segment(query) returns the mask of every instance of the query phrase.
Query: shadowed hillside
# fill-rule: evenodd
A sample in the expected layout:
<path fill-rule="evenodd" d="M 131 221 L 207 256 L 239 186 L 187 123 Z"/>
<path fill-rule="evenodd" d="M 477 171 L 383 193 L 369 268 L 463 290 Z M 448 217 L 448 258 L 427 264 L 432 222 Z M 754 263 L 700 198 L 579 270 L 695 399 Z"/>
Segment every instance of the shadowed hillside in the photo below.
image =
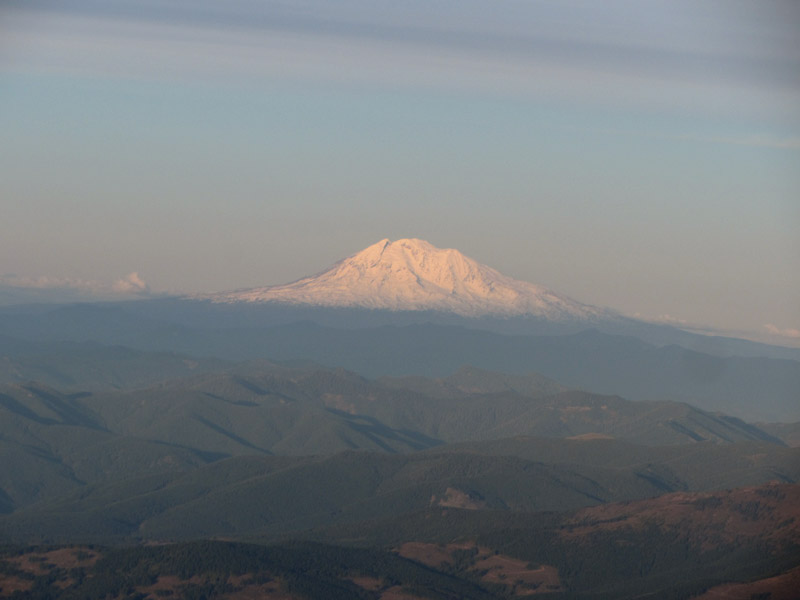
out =
<path fill-rule="evenodd" d="M 356 527 L 377 545 L 306 542 L 285 542 L 267 546 L 215 541 L 111 549 L 100 547 L 7 547 L 0 552 L 0 593 L 22 598 L 101 598 L 135 594 L 140 598 L 264 598 L 273 600 L 331 598 L 445 598 L 506 599 L 540 593 L 549 598 L 639 598 L 643 596 L 682 600 L 723 591 L 751 590 L 765 598 L 792 599 L 790 586 L 800 563 L 798 519 L 799 486 L 771 484 L 754 488 L 708 493 L 677 493 L 629 503 L 609 504 L 567 513 L 509 514 L 501 511 L 465 510 L 451 507 L 425 511 L 404 519 L 401 528 L 392 525 L 396 520 L 362 522 Z M 338 535 L 347 535 L 347 528 L 339 528 Z M 336 536 L 336 528 L 328 530 L 329 537 Z"/>

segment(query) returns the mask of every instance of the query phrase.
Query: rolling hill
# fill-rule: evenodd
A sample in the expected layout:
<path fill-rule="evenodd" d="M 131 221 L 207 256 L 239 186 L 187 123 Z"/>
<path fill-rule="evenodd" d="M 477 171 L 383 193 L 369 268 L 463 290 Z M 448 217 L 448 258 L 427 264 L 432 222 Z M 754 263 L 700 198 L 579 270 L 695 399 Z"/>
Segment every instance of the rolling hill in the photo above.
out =
<path fill-rule="evenodd" d="M 221 541 L 200 541 L 121 548 L 91 546 L 0 548 L 0 593 L 30 598 L 102 598 L 127 594 L 141 598 L 178 597 L 262 598 L 276 600 L 328 598 L 425 598 L 506 599 L 541 594 L 546 598 L 619 599 L 650 597 L 682 599 L 751 592 L 776 600 L 793 599 L 800 557 L 797 522 L 800 490 L 797 485 L 770 484 L 737 490 L 700 493 L 681 492 L 633 502 L 616 503 L 560 513 L 523 513 L 436 507 L 402 519 L 396 517 L 359 524 L 356 531 L 379 540 L 378 545 L 300 541 L 260 545 Z M 330 535 L 346 535 L 351 526 L 328 529 Z"/>

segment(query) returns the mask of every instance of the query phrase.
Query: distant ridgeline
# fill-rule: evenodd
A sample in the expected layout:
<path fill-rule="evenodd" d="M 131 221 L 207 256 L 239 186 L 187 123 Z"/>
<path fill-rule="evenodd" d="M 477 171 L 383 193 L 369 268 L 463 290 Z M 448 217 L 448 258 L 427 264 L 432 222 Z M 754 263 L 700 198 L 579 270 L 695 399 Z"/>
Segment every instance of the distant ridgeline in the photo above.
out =
<path fill-rule="evenodd" d="M 2 509 L 7 515 L 0 523 L 4 537 L 21 541 L 103 541 L 248 535 L 257 530 L 269 537 L 337 523 L 415 513 L 436 504 L 458 508 L 507 511 L 559 510 L 654 496 L 667 492 L 713 490 L 778 481 L 795 482 L 800 476 L 799 451 L 763 429 L 740 420 L 672 402 L 633 402 L 618 397 L 571 390 L 546 377 L 510 375 L 466 367 L 445 378 L 385 377 L 373 381 L 343 370 L 282 366 L 260 360 L 234 365 L 216 361 L 193 361 L 169 354 L 163 371 L 177 378 L 133 389 L 111 391 L 99 358 L 91 374 L 103 383 L 95 391 L 71 392 L 32 382 L 0 386 L 0 445 L 8 467 L 2 471 Z M 116 348 L 106 357 L 121 382 L 125 364 L 132 373 L 158 374 L 146 366 L 160 357 Z"/>

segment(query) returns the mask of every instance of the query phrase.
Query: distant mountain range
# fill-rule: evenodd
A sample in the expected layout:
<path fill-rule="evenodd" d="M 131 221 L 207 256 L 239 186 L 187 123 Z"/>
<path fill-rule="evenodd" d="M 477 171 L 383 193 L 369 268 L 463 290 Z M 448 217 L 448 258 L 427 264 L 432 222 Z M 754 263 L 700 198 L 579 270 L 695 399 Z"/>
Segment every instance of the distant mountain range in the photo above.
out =
<path fill-rule="evenodd" d="M 647 482 L 641 493 L 750 484 L 772 480 L 797 481 L 800 477 L 799 449 L 787 448 L 779 439 L 735 418 L 707 413 L 681 403 L 637 403 L 610 396 L 571 391 L 539 375 L 513 376 L 466 368 L 444 379 L 388 378 L 372 381 L 342 370 L 288 367 L 255 361 L 134 390 L 66 393 L 34 382 L 0 386 L 0 452 L 14 468 L 0 469 L 0 513 L 9 512 L 80 489 L 83 496 L 98 482 L 125 496 L 135 478 L 139 487 L 176 477 L 226 458 L 253 455 L 262 457 L 326 455 L 355 449 L 393 454 L 424 450 L 468 455 L 515 456 L 535 461 L 585 464 L 587 468 L 639 469 L 632 481 Z M 694 448 L 686 451 L 666 448 L 678 445 Z M 274 463 L 286 468 L 291 464 L 283 459 Z M 516 437 L 517 443 L 497 441 Z M 555 438 L 569 438 L 559 446 Z"/>
<path fill-rule="evenodd" d="M 247 328 L 245 315 L 227 305 L 217 314 L 215 306 L 172 301 L 169 305 L 133 304 L 103 306 L 89 305 L 19 308 L 13 313 L 0 311 L 0 381 L 19 382 L 34 379 L 78 392 L 90 388 L 124 388 L 168 378 L 216 369 L 228 361 L 263 359 L 278 361 L 311 361 L 320 365 L 345 368 L 369 377 L 420 375 L 442 378 L 465 365 L 509 373 L 539 373 L 569 387 L 616 395 L 632 400 L 671 400 L 691 403 L 705 410 L 716 410 L 751 421 L 800 421 L 800 361 L 774 358 L 715 355 L 675 345 L 659 346 L 635 338 L 590 330 L 568 335 L 503 335 L 461 326 L 422 323 L 404 326 L 348 327 L 321 326 L 309 321 L 261 327 L 256 322 Z"/>

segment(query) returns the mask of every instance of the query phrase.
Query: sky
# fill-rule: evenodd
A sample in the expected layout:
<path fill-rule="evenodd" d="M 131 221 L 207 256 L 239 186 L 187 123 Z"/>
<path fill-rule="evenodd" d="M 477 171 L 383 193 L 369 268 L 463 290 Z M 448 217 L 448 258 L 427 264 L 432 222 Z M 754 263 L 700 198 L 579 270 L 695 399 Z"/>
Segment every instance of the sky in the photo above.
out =
<path fill-rule="evenodd" d="M 1 0 L 0 11 L 0 285 L 41 290 L 70 288 L 96 295 L 207 292 L 284 283 L 317 272 L 383 238 L 418 237 L 440 247 L 452 247 L 508 275 L 545 286 L 586 303 L 614 308 L 628 315 L 788 345 L 800 345 L 800 2 L 679 1 L 394 0 L 291 0 L 77 0 L 71 1 Z"/>

